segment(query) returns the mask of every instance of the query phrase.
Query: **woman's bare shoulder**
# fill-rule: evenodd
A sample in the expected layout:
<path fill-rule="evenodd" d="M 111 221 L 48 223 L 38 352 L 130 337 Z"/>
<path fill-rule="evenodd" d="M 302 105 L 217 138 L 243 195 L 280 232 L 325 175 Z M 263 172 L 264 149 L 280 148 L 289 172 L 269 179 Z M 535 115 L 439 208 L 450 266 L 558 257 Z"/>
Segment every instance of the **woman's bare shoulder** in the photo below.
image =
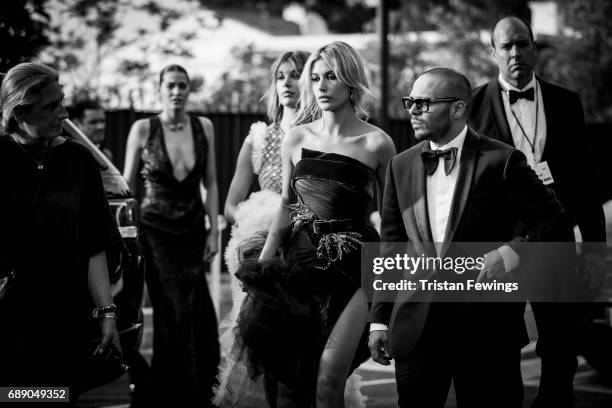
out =
<path fill-rule="evenodd" d="M 284 143 L 290 146 L 295 146 L 301 144 L 304 139 L 309 135 L 313 134 L 314 125 L 315 125 L 317 121 L 313 122 L 296 126 L 291 129 Z"/>
<path fill-rule="evenodd" d="M 372 151 L 375 155 L 383 157 L 388 158 L 395 155 L 395 145 L 391 137 L 384 131 L 378 127 L 374 125 L 368 123 L 367 126 L 368 131 L 365 135 L 367 140 L 366 144 L 368 150 Z"/>
<path fill-rule="evenodd" d="M 150 128 L 150 122 L 149 118 L 145 118 L 137 120 L 133 123 L 130 131 L 129 138 L 137 142 L 138 146 L 143 146 L 149 136 Z"/>
<path fill-rule="evenodd" d="M 202 125 L 203 128 L 206 136 L 210 140 L 214 138 L 214 128 L 213 123 L 208 117 L 202 116 L 197 116 L 198 119 Z"/>

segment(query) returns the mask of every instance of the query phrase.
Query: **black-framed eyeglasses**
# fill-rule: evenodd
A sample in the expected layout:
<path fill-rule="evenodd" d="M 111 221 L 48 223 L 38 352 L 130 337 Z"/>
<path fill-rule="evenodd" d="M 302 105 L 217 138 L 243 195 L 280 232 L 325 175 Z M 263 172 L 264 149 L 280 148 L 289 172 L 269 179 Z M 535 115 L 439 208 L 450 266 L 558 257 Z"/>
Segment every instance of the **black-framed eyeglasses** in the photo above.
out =
<path fill-rule="evenodd" d="M 430 105 L 435 103 L 442 102 L 451 102 L 462 101 L 461 98 L 452 97 L 430 98 L 421 98 L 403 97 L 402 102 L 405 110 L 408 111 L 415 105 L 417 110 L 422 113 L 428 112 Z"/>

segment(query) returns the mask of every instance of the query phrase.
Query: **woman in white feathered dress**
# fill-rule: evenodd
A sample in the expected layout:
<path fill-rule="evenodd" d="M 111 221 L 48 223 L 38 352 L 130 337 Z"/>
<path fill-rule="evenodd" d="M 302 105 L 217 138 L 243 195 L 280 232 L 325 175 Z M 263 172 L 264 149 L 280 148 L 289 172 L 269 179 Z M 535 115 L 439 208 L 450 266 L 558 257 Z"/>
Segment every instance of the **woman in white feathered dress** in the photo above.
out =
<path fill-rule="evenodd" d="M 299 98 L 298 80 L 308 56 L 307 52 L 286 52 L 274 62 L 271 68 L 272 79 L 266 95 L 268 116 L 272 122 L 269 126 L 262 122 L 257 122 L 252 125 L 239 153 L 235 173 L 232 180 L 225 205 L 225 217 L 232 226 L 231 237 L 225 252 L 225 261 L 230 274 L 233 306 L 220 325 L 222 356 L 225 360 L 221 367 L 220 382 L 214 401 L 215 405 L 222 407 L 266 407 L 261 380 L 255 383 L 250 380 L 246 372 L 246 368 L 239 360 L 238 346 L 233 329 L 245 295 L 234 275 L 239 265 L 239 250 L 246 242 L 260 235 L 263 239 L 280 204 L 281 180 L 281 159 L 280 152 L 283 136 L 287 134 L 294 119 Z M 256 176 L 261 190 L 246 196 Z"/>

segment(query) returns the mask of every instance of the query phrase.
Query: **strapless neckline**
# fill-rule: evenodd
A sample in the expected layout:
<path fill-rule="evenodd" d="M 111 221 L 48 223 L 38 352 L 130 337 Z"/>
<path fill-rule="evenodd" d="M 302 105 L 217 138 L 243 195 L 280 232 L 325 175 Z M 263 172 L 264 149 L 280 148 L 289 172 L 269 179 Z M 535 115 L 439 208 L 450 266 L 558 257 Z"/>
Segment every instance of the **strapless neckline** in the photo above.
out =
<path fill-rule="evenodd" d="M 358 159 L 352 157 L 344 154 L 331 152 L 325 152 L 317 150 L 302 147 L 302 153 L 301 160 L 307 158 L 322 158 L 319 156 L 328 156 L 325 158 L 333 160 L 334 158 L 341 159 L 338 161 L 348 161 L 349 163 L 357 165 L 367 170 L 373 174 L 376 172 L 368 165 L 364 163 Z"/>

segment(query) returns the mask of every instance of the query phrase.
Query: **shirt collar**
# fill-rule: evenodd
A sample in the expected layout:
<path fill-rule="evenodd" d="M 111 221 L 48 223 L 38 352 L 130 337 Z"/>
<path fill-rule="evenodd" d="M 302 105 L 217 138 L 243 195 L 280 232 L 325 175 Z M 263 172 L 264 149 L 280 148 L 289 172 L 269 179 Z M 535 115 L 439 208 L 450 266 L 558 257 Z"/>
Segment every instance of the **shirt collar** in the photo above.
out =
<path fill-rule="evenodd" d="M 455 147 L 461 150 L 467 133 L 467 123 L 459 134 L 453 139 L 449 142 L 443 146 L 439 146 L 436 142 L 430 141 L 430 146 L 432 150 L 438 149 L 443 150 L 448 148 Z"/>
<path fill-rule="evenodd" d="M 521 89 L 519 89 L 510 84 L 506 81 L 505 81 L 500 73 L 498 77 L 498 80 L 504 90 L 504 91 L 508 92 L 509 90 L 522 91 L 531 87 L 535 87 L 536 80 L 535 75 L 536 74 L 532 74 L 532 78 L 531 79 L 527 85 Z"/>

